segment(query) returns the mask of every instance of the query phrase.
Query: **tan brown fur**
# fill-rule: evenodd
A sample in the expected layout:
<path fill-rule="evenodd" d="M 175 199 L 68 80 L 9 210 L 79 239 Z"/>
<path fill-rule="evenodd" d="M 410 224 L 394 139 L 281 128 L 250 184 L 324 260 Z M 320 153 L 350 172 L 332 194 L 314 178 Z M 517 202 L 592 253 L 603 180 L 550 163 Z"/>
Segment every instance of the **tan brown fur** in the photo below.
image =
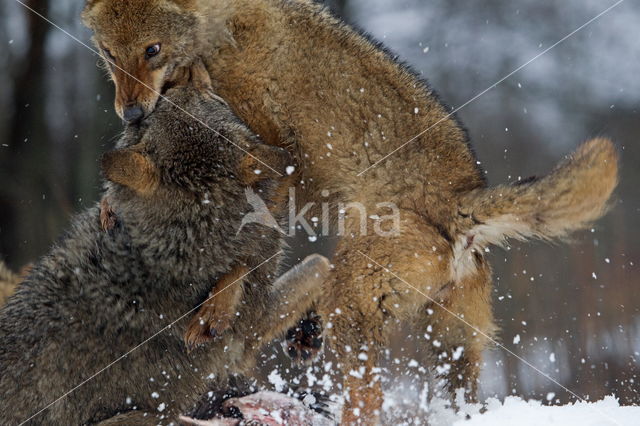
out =
<path fill-rule="evenodd" d="M 459 199 L 460 206 L 458 218 L 450 223 L 452 235 L 458 235 L 454 248 L 455 267 L 454 275 L 465 275 L 468 265 L 474 266 L 469 253 L 476 252 L 491 244 L 500 245 L 508 238 L 523 240 L 534 238 L 545 240 L 560 239 L 577 230 L 584 229 L 604 214 L 609 206 L 608 201 L 618 179 L 617 156 L 614 146 L 610 141 L 601 138 L 591 140 L 583 145 L 546 177 L 512 185 L 502 185 L 487 189 L 473 190 Z"/>
<path fill-rule="evenodd" d="M 476 190 L 464 195 L 461 199 L 461 212 L 474 217 L 476 221 L 484 222 L 490 219 L 503 221 L 507 229 L 504 233 L 507 237 L 524 239 L 534 237 L 542 239 L 560 238 L 576 230 L 583 229 L 605 213 L 612 188 L 617 185 L 617 153 L 612 143 L 606 139 L 598 138 L 585 143 L 548 175 L 541 179 L 532 179 L 525 183 L 513 185 L 501 185 L 493 188 Z M 490 244 L 499 244 L 500 240 L 485 236 Z"/>
<path fill-rule="evenodd" d="M 235 266 L 232 271 L 221 278 L 216 284 L 205 303 L 201 307 L 198 312 L 192 319 L 185 334 L 185 342 L 190 348 L 207 342 L 207 338 L 219 336 L 223 332 L 230 328 L 236 314 L 238 305 L 242 299 L 243 293 L 243 279 L 249 272 L 247 268 L 243 266 Z"/>
<path fill-rule="evenodd" d="M 156 169 L 145 156 L 135 151 L 115 151 L 105 154 L 102 159 L 102 169 L 109 180 L 116 183 L 128 186 L 142 196 L 148 196 L 158 187 L 159 181 L 159 177 Z"/>
<path fill-rule="evenodd" d="M 11 296 L 14 292 L 16 287 L 22 279 L 22 277 L 10 270 L 4 262 L 0 260 L 0 307 L 4 304 L 7 298 Z"/>
<path fill-rule="evenodd" d="M 200 57 L 206 64 L 215 90 L 251 128 L 270 144 L 288 148 L 297 158 L 300 199 L 320 201 L 322 191 L 330 191 L 330 202 L 360 202 L 371 216 L 378 214 L 377 202 L 393 202 L 400 208 L 401 234 L 388 238 L 358 235 L 359 221 L 347 219 L 345 238 L 340 241 L 333 261 L 335 268 L 325 287 L 326 298 L 320 309 L 328 330 L 330 344 L 340 355 L 342 373 L 350 379 L 343 417 L 344 423 L 375 423 L 381 407 L 378 391 L 370 398 L 365 390 L 374 385 L 378 351 L 387 344 L 388 322 L 399 319 L 434 324 L 448 353 L 463 345 L 465 354 L 449 376 L 452 387 L 464 386 L 474 398 L 482 348 L 495 329 L 490 304 L 491 285 L 490 270 L 479 247 L 503 237 L 534 236 L 554 237 L 582 227 L 599 216 L 615 184 L 616 163 L 610 143 L 602 141 L 590 143 L 603 152 L 609 163 L 583 161 L 566 164 L 562 171 L 525 189 L 508 186 L 511 197 L 495 206 L 492 200 L 502 189 L 488 190 L 464 130 L 428 86 L 383 50 L 309 0 L 195 0 L 179 10 L 199 22 L 188 35 L 176 35 L 176 23 L 168 30 L 140 15 L 141 3 L 167 18 L 171 14 L 158 12 L 176 4 L 168 0 L 140 1 L 102 0 L 125 18 L 116 19 L 97 8 L 87 7 L 84 16 L 98 43 L 120 43 L 117 54 L 126 58 L 141 43 L 137 26 L 144 22 L 144 33 L 152 33 L 169 49 L 193 42 L 191 52 L 169 53 L 165 60 L 177 66 Z M 493 217 L 501 211 L 514 213 L 518 217 L 528 217 L 516 207 L 521 201 L 541 213 L 541 206 L 533 203 L 530 196 L 544 193 L 549 196 L 547 227 L 530 226 L 531 233 L 501 229 L 505 217 Z M 476 335 L 456 318 L 428 299 L 440 300 L 455 314 L 462 314 L 485 335 Z M 580 212 L 575 203 L 593 206 L 589 213 L 572 222 L 570 213 Z M 152 98 L 141 99 L 143 107 L 154 104 Z M 159 93 L 170 77 L 154 86 Z M 349 372 L 364 370 L 360 377 L 347 376 Z M 358 174 L 381 160 L 385 160 L 362 175 Z M 407 283 L 427 297 L 422 300 Z M 433 317 L 426 314 L 428 306 L 435 308 Z M 366 351 L 366 363 L 357 357 Z M 122 99 L 115 101 L 119 111 Z"/>

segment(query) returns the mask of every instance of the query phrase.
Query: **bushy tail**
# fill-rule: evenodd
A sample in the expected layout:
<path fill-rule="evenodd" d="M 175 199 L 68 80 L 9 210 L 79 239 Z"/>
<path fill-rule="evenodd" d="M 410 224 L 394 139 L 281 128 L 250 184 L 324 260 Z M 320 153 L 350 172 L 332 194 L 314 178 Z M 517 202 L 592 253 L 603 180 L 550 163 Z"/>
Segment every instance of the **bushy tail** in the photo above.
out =
<path fill-rule="evenodd" d="M 505 185 L 473 191 L 462 198 L 460 212 L 466 225 L 458 226 L 459 241 L 456 248 L 458 252 L 474 248 L 483 248 L 491 244 L 502 244 L 509 238 L 523 240 L 531 238 L 550 240 L 565 237 L 572 232 L 585 228 L 604 214 L 608 207 L 608 201 L 618 182 L 618 159 L 616 150 L 612 142 L 606 139 L 595 139 L 585 143 L 574 153 L 546 177 L 514 185 Z"/>

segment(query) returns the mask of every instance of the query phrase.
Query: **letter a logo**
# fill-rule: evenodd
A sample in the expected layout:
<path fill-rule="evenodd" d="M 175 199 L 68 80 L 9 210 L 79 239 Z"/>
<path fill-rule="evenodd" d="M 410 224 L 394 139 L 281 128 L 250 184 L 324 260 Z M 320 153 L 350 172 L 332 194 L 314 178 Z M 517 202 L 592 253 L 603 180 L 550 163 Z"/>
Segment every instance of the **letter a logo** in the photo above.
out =
<path fill-rule="evenodd" d="M 253 207 L 254 211 L 246 214 L 243 218 L 239 229 L 236 235 L 240 233 L 245 226 L 250 224 L 255 223 L 271 228 L 275 229 L 282 234 L 286 234 L 281 228 L 262 199 L 250 188 L 246 188 L 245 191 L 247 202 Z"/>

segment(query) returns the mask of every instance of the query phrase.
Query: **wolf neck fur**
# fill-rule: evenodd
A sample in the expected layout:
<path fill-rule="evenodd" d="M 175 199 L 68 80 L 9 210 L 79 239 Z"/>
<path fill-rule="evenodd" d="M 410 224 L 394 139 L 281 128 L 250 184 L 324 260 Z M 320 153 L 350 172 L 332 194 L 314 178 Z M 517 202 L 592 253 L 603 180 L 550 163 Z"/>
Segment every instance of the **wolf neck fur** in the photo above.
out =
<path fill-rule="evenodd" d="M 197 18 L 199 23 L 198 34 L 197 40 L 204 40 L 200 48 L 204 50 L 217 49 L 225 45 L 235 45 L 232 33 L 229 28 L 229 23 L 232 18 L 237 12 L 238 7 L 237 2 L 229 0 L 197 0 L 195 10 L 199 11 Z M 201 54 L 210 54 L 210 51 L 202 51 Z"/>
<path fill-rule="evenodd" d="M 238 244 L 235 238 L 227 238 L 236 232 L 234 217 L 227 209 L 202 205 L 196 202 L 189 208 L 181 208 L 178 204 L 172 210 L 153 209 L 141 202 L 133 202 L 113 197 L 113 206 L 118 213 L 123 228 L 115 231 L 129 234 L 131 249 L 136 251 L 143 262 L 147 261 L 154 265 L 153 269 L 160 274 L 167 274 L 181 279 L 187 276 L 191 279 L 212 280 L 212 276 L 230 267 L 231 257 L 223 255 Z M 225 216 L 225 221 L 217 220 Z"/>

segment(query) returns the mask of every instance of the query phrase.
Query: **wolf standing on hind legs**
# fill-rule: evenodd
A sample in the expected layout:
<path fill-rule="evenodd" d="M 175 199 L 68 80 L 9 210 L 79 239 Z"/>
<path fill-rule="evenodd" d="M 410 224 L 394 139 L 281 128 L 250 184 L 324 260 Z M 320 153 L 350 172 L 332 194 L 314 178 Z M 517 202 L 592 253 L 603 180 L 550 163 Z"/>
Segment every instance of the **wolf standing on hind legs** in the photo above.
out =
<path fill-rule="evenodd" d="M 387 213 L 379 209 L 380 202 L 396 204 L 401 216 L 400 231 L 389 237 L 361 234 L 358 218 L 349 216 L 333 262 L 336 267 L 325 285 L 322 309 L 331 346 L 340 353 L 347 394 L 343 417 L 344 423 L 375 423 L 382 407 L 382 395 L 376 375 L 379 351 L 387 344 L 388 322 L 395 319 L 413 320 L 422 316 L 426 306 L 407 285 L 388 273 L 385 267 L 455 312 L 462 312 L 489 337 L 494 331 L 490 302 L 490 270 L 480 248 L 499 242 L 503 236 L 553 238 L 583 227 L 600 216 L 616 182 L 616 155 L 610 143 L 601 139 L 581 147 L 573 162 L 537 182 L 489 191 L 463 129 L 429 87 L 383 49 L 336 18 L 312 0 L 90 0 L 82 16 L 94 33 L 94 40 L 106 59 L 116 87 L 116 110 L 124 119 L 135 121 L 152 112 L 163 90 L 171 86 L 176 70 L 199 58 L 205 62 L 215 90 L 254 131 L 271 145 L 286 147 L 297 157 L 298 198 L 302 203 L 321 200 L 322 191 L 329 191 L 331 203 L 358 202 L 367 209 L 367 222 Z M 451 386 L 464 386 L 474 398 L 481 349 L 487 343 L 460 327 L 445 343 L 452 349 L 463 348 L 457 372 L 450 375 Z M 445 336 L 452 320 L 443 315 L 427 318 Z"/>

